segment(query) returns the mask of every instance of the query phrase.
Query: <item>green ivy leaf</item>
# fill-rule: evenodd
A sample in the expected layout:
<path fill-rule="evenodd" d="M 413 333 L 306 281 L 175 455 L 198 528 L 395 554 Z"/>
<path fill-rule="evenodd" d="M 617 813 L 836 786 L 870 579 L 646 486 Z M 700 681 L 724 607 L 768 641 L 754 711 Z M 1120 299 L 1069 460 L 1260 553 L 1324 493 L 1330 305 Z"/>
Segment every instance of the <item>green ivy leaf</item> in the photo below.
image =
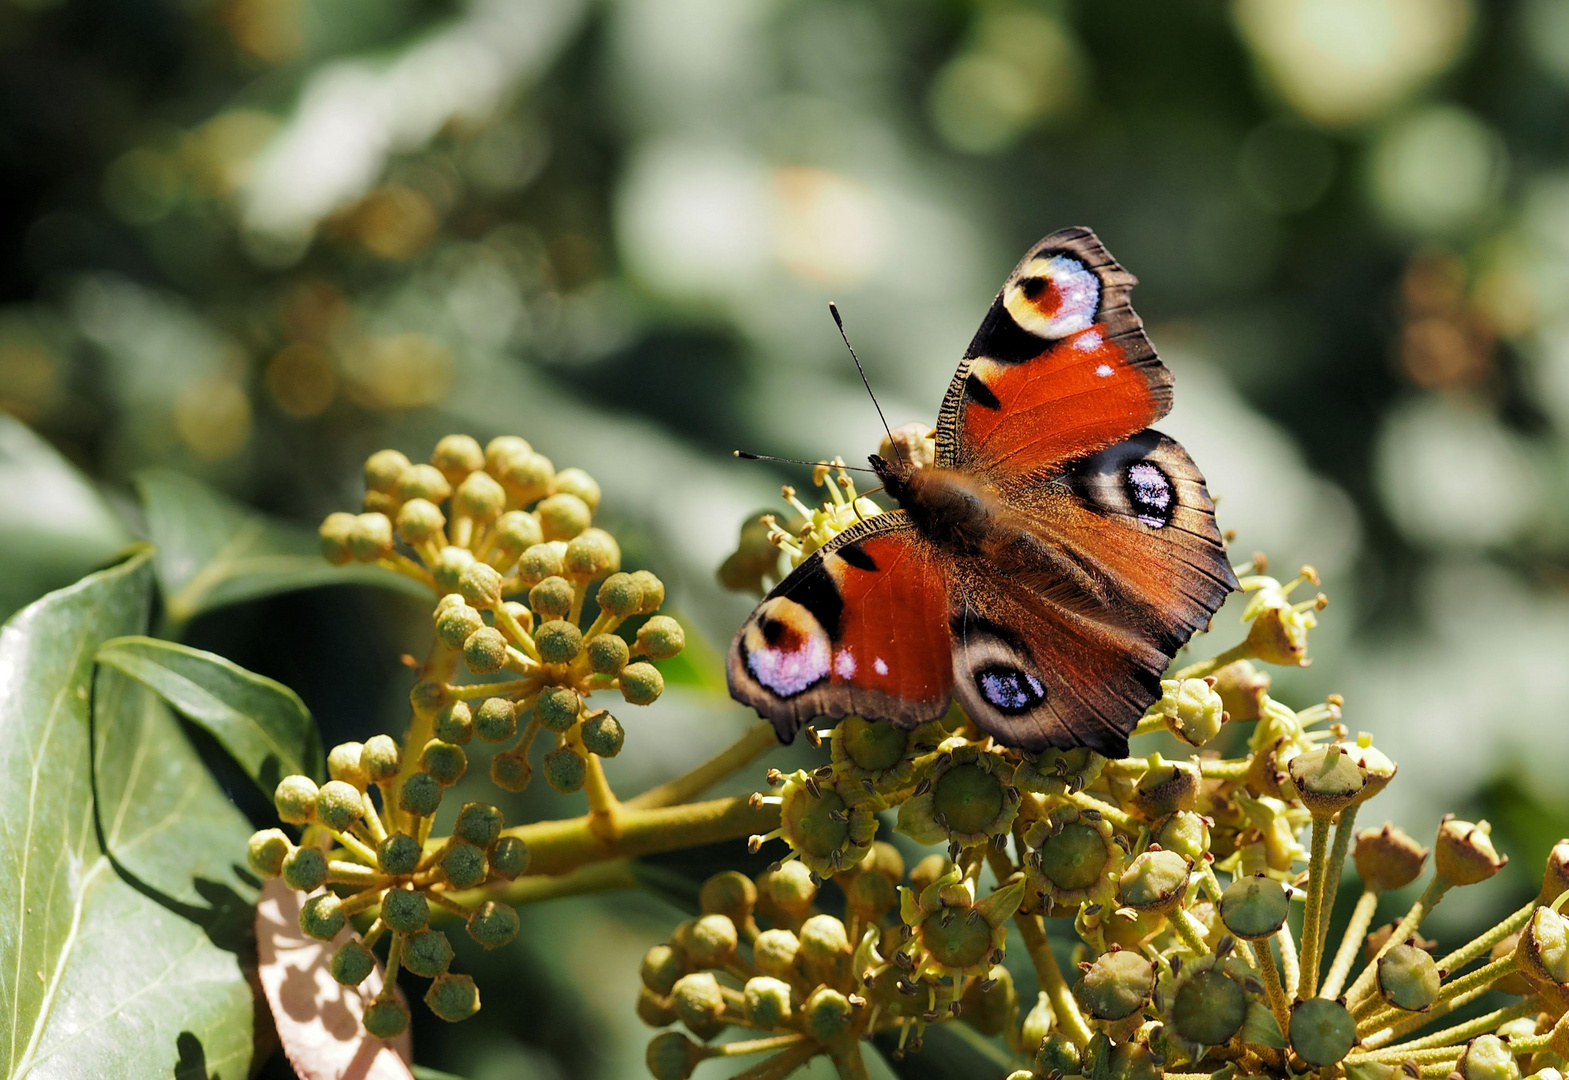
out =
<path fill-rule="evenodd" d="M 96 660 L 127 674 L 155 692 L 184 717 L 211 733 L 263 792 L 270 797 L 283 775 L 303 774 L 319 781 L 324 778 L 324 758 L 318 730 L 305 704 L 288 687 L 247 670 L 220 656 L 176 643 L 140 636 L 113 638 L 98 649 Z"/>
<path fill-rule="evenodd" d="M 251 1064 L 255 1005 L 243 969 L 254 962 L 248 936 L 252 888 L 233 866 L 250 828 L 219 790 L 166 705 L 139 684 L 114 669 L 95 669 L 94 654 L 105 639 L 144 630 L 152 597 L 151 555 L 144 553 L 33 603 L 0 630 L 0 883 L 0 1077 L 95 1076 L 165 1078 L 200 1061 L 204 1075 L 243 1080 Z"/>
<path fill-rule="evenodd" d="M 429 592 L 406 577 L 378 566 L 363 564 L 332 566 L 321 557 L 317 539 L 311 532 L 266 518 L 185 475 L 167 470 L 151 470 L 138 475 L 136 483 L 145 508 L 149 536 L 156 547 L 155 564 L 169 622 L 177 628 L 204 611 L 272 594 L 332 584 L 363 583 L 399 590 L 429 601 Z"/>

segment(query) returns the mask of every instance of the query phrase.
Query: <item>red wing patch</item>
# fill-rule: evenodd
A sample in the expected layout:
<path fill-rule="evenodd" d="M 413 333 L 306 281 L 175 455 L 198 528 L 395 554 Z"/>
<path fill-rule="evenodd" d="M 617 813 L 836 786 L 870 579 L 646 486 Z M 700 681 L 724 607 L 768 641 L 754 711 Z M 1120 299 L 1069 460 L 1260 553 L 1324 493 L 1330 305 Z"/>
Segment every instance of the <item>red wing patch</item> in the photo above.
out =
<path fill-rule="evenodd" d="M 1036 245 L 1012 272 L 967 351 L 944 400 L 938 423 L 938 465 L 1020 473 L 1058 465 L 1101 449 L 1149 426 L 1170 408 L 1171 376 L 1154 352 L 1128 299 L 1135 277 L 1123 270 L 1088 229 L 1072 229 L 1053 234 Z"/>

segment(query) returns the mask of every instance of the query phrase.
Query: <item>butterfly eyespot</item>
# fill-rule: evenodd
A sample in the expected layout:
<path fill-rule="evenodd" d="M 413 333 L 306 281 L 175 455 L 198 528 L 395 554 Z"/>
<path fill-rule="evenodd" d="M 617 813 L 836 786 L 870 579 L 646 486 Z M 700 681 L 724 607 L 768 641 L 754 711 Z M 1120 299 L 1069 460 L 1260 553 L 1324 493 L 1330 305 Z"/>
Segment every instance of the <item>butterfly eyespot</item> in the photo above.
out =
<path fill-rule="evenodd" d="M 1171 481 L 1159 467 L 1148 461 L 1140 461 L 1128 466 L 1125 476 L 1128 497 L 1139 521 L 1153 528 L 1161 528 L 1170 523 L 1174 509 L 1174 494 Z"/>
<path fill-rule="evenodd" d="M 1033 300 L 1044 290 L 1047 284 L 1046 280 L 1040 277 L 1029 277 L 1019 282 L 1019 287 L 1026 297 Z"/>
<path fill-rule="evenodd" d="M 1063 254 L 1033 261 L 1025 269 L 1024 274 L 1005 290 L 1004 307 L 1019 327 L 1038 337 L 1055 340 L 1086 329 L 1094 324 L 1100 301 L 1100 280 L 1082 263 Z"/>
<path fill-rule="evenodd" d="M 743 631 L 742 640 L 747 668 L 759 683 L 773 693 L 786 698 L 796 695 L 827 677 L 830 663 L 830 640 L 822 625 L 807 608 L 789 599 L 780 597 L 767 602 L 767 610 L 760 610 L 756 620 Z"/>
<path fill-rule="evenodd" d="M 975 671 L 974 678 L 977 688 L 988 703 L 1003 713 L 1016 714 L 1027 712 L 1037 707 L 1046 700 L 1046 690 L 1039 680 L 1032 674 L 1018 668 L 1001 665 L 992 665 Z"/>

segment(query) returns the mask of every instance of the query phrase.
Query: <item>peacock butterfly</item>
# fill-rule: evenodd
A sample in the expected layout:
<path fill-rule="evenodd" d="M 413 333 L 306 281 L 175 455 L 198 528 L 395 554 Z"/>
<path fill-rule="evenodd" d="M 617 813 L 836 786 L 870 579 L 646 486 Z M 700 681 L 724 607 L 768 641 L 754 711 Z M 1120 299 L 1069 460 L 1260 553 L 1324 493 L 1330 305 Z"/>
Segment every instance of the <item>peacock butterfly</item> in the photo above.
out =
<path fill-rule="evenodd" d="M 1003 744 L 1032 751 L 1083 746 L 1108 756 L 1124 756 L 1135 723 L 1160 695 L 1160 679 L 1171 658 L 1237 588 L 1203 478 L 1181 445 L 1148 426 L 1170 411 L 1173 378 L 1156 354 L 1128 300 L 1135 278 L 1118 265 L 1091 230 L 1072 227 L 1036 243 L 1008 277 L 967 350 L 939 411 L 932 467 L 873 455 L 869 462 L 900 509 L 867 517 L 813 553 L 767 595 L 737 633 L 727 658 L 730 693 L 771 721 L 785 743 L 816 717 L 856 714 L 909 728 L 944 715 L 955 697 L 980 728 Z"/>

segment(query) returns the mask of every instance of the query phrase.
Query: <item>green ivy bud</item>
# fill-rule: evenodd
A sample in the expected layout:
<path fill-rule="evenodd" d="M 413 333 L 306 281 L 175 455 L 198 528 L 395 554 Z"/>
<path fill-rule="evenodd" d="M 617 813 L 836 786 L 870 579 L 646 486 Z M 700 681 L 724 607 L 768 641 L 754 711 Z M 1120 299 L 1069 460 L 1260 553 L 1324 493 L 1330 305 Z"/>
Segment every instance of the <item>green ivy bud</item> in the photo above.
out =
<path fill-rule="evenodd" d="M 377 783 L 383 783 L 396 777 L 401 767 L 401 751 L 396 741 L 384 734 L 374 736 L 365 742 L 361 755 L 361 767 L 370 781 Z"/>
<path fill-rule="evenodd" d="M 1234 936 L 1243 940 L 1254 941 L 1265 939 L 1277 932 L 1287 919 L 1290 905 L 1289 897 L 1280 883 L 1260 873 L 1254 876 L 1237 878 L 1225 889 L 1220 902 L 1220 917 L 1227 930 Z"/>
<path fill-rule="evenodd" d="M 369 782 L 361 762 L 363 746 L 360 742 L 347 742 L 336 745 L 329 753 L 327 760 L 328 773 L 331 779 L 348 783 L 361 792 L 365 791 Z"/>
<path fill-rule="evenodd" d="M 469 802 L 462 807 L 453 826 L 453 836 L 482 849 L 488 849 L 497 840 L 504 825 L 504 816 L 501 810 L 490 804 L 478 802 Z"/>
<path fill-rule="evenodd" d="M 420 464 L 411 466 L 403 471 L 398 480 L 394 493 L 402 500 L 423 499 L 438 505 L 451 495 L 451 485 L 438 469 L 430 465 Z"/>
<path fill-rule="evenodd" d="M 1322 998 L 1314 998 L 1293 1004 L 1289 1025 L 1289 1039 L 1293 1050 L 1307 1063 L 1317 1068 L 1326 1068 L 1340 1062 L 1350 1051 L 1356 1040 L 1356 1022 L 1344 1005 Z"/>
<path fill-rule="evenodd" d="M 618 679 L 619 688 L 624 699 L 633 705 L 648 705 L 658 699 L 664 690 L 664 680 L 659 670 L 649 663 L 640 662 L 627 665 L 623 670 Z"/>
<path fill-rule="evenodd" d="M 439 864 L 450 886 L 457 889 L 473 888 L 483 883 L 489 873 L 484 851 L 480 848 L 462 841 L 454 841 L 448 847 Z"/>
<path fill-rule="evenodd" d="M 1357 799 L 1367 782 L 1368 774 L 1341 746 L 1332 744 L 1307 750 L 1292 758 L 1288 766 L 1289 774 L 1303 804 L 1315 815 L 1326 816 L 1335 814 Z"/>
<path fill-rule="evenodd" d="M 952 869 L 953 864 L 942 854 L 933 854 L 922 858 L 910 872 L 910 888 L 918 895 Z"/>
<path fill-rule="evenodd" d="M 364 1024 L 366 1033 L 380 1039 L 395 1039 L 409 1028 L 409 1007 L 394 997 L 376 999 L 365 1006 Z"/>
<path fill-rule="evenodd" d="M 585 645 L 590 670 L 597 674 L 612 676 L 618 675 L 630 660 L 630 650 L 624 639 L 613 633 L 602 633 L 591 638 Z"/>
<path fill-rule="evenodd" d="M 1426 1011 L 1435 1001 L 1440 989 L 1441 977 L 1435 961 L 1428 952 L 1409 944 L 1397 944 L 1389 949 L 1378 962 L 1376 974 L 1378 988 L 1385 1001 L 1399 1009 L 1414 1012 Z"/>
<path fill-rule="evenodd" d="M 372 491 L 391 493 L 396 490 L 398 482 L 404 471 L 408 469 L 411 463 L 407 457 L 398 451 L 391 449 L 384 449 L 374 453 L 365 461 L 364 472 L 365 487 Z"/>
<path fill-rule="evenodd" d="M 524 511 L 512 510 L 500 515 L 492 531 L 493 562 L 505 566 L 515 563 L 526 550 L 543 542 L 543 533 L 536 516 Z"/>
<path fill-rule="evenodd" d="M 640 966 L 640 978 L 645 987 L 657 994 L 668 995 L 677 981 L 686 971 L 681 955 L 669 943 L 653 946 L 645 955 Z"/>
<path fill-rule="evenodd" d="M 405 938 L 402 954 L 402 965 L 412 973 L 422 978 L 435 978 L 447 972 L 454 954 L 446 934 L 431 928 L 410 934 Z"/>
<path fill-rule="evenodd" d="M 575 581 L 586 582 L 606 574 L 618 571 L 621 563 L 621 554 L 618 544 L 608 532 L 597 528 L 589 528 L 572 538 L 567 547 L 563 562 L 566 575 Z"/>
<path fill-rule="evenodd" d="M 466 925 L 469 935 L 485 949 L 494 949 L 510 943 L 517 935 L 520 924 L 515 909 L 504 903 L 488 900 L 470 914 Z"/>
<path fill-rule="evenodd" d="M 288 836 L 280 829 L 268 829 L 254 833 L 248 841 L 248 862 L 251 868 L 263 877 L 276 878 L 282 873 L 283 865 L 295 848 Z"/>
<path fill-rule="evenodd" d="M 655 611 L 663 604 L 665 597 L 665 588 L 660 579 L 651 572 L 646 570 L 634 571 L 631 576 L 641 595 L 641 603 L 638 609 L 639 613 L 649 614 Z"/>
<path fill-rule="evenodd" d="M 535 718 L 548 730 L 558 733 L 566 732 L 577 720 L 582 708 L 582 702 L 577 692 L 567 687 L 546 687 L 540 693 L 534 708 Z"/>
<path fill-rule="evenodd" d="M 497 839 L 490 850 L 489 857 L 492 873 L 501 879 L 511 881 L 525 873 L 530 862 L 530 852 L 525 842 L 516 836 L 504 836 Z"/>
<path fill-rule="evenodd" d="M 1200 785 L 1197 769 L 1187 763 L 1170 761 L 1156 754 L 1150 765 L 1138 782 L 1130 798 L 1133 808 L 1148 820 L 1156 820 L 1176 811 L 1194 809 Z"/>
<path fill-rule="evenodd" d="M 466 771 L 467 763 L 466 756 L 461 747 L 432 738 L 424 748 L 419 762 L 422 770 L 430 775 L 443 787 L 456 783 Z"/>
<path fill-rule="evenodd" d="M 1569 921 L 1550 907 L 1542 907 L 1535 911 L 1524 933 L 1520 935 L 1514 953 L 1518 967 L 1528 976 L 1545 985 L 1556 988 L 1569 984 Z"/>
<path fill-rule="evenodd" d="M 438 711 L 433 722 L 433 734 L 441 741 L 458 746 L 465 745 L 471 741 L 475 732 L 475 727 L 471 710 L 467 703 L 462 701 L 455 701 Z"/>
<path fill-rule="evenodd" d="M 663 660 L 672 658 L 681 652 L 685 645 L 684 631 L 676 620 L 668 616 L 654 615 L 647 620 L 637 633 L 636 641 L 639 652 L 653 660 Z"/>
<path fill-rule="evenodd" d="M 514 703 L 504 698 L 492 697 L 483 701 L 474 717 L 473 732 L 483 741 L 493 743 L 504 742 L 516 733 L 516 715 Z"/>
<path fill-rule="evenodd" d="M 419 680 L 411 689 L 409 697 L 411 706 L 418 715 L 432 717 L 454 699 L 446 684 L 439 679 L 432 678 Z"/>
<path fill-rule="evenodd" d="M 725 1003 L 721 988 L 715 976 L 707 972 L 697 972 L 683 976 L 677 981 L 671 992 L 672 1003 L 679 1018 L 691 1028 L 698 1029 L 718 1021 L 724 1013 Z"/>
<path fill-rule="evenodd" d="M 427 772 L 416 772 L 405 780 L 399 794 L 398 806 L 401 810 L 417 817 L 429 816 L 435 813 L 441 802 L 443 790 L 442 786 L 436 778 Z"/>
<path fill-rule="evenodd" d="M 603 710 L 591 715 L 582 722 L 581 736 L 585 749 L 602 758 L 612 758 L 619 754 L 624 745 L 625 735 L 623 727 L 614 716 Z"/>
<path fill-rule="evenodd" d="M 504 471 L 506 465 L 511 459 L 533 453 L 532 447 L 526 440 L 516 436 L 496 436 L 485 446 L 484 457 L 486 470 L 493 476 L 499 479 Z"/>
<path fill-rule="evenodd" d="M 414 890 L 394 888 L 388 891 L 383 898 L 381 908 L 381 919 L 389 929 L 401 934 L 411 934 L 427 927 L 429 919 L 429 904 L 423 893 Z"/>
<path fill-rule="evenodd" d="M 1245 990 L 1218 966 L 1195 966 L 1181 981 L 1172 1000 L 1172 1027 L 1186 1040 L 1204 1045 L 1219 1045 L 1227 1043 L 1241 1028 L 1247 1016 L 1249 1001 Z"/>
<path fill-rule="evenodd" d="M 1485 821 L 1474 824 L 1452 818 L 1446 818 L 1440 827 L 1434 847 L 1435 869 L 1438 875 L 1454 885 L 1465 885 L 1478 883 L 1491 877 L 1507 863 L 1507 857 L 1499 856 L 1490 840 L 1490 825 Z"/>
<path fill-rule="evenodd" d="M 460 482 L 453 497 L 454 512 L 482 523 L 494 520 L 505 510 L 506 494 L 501 484 L 484 472 L 473 472 Z"/>
<path fill-rule="evenodd" d="M 462 574 L 474 561 L 474 554 L 466 548 L 450 545 L 445 547 L 438 553 L 435 563 L 429 567 L 438 589 L 444 594 L 457 592 Z"/>
<path fill-rule="evenodd" d="M 686 939 L 686 952 L 696 967 L 711 968 L 722 967 L 733 958 L 738 944 L 738 935 L 735 925 L 727 916 L 720 914 L 709 914 L 699 917 L 692 925 Z"/>
<path fill-rule="evenodd" d="M 708 878 L 701 887 L 699 897 L 699 909 L 706 914 L 724 914 L 736 925 L 743 925 L 750 919 L 757 900 L 757 889 L 754 883 L 743 874 L 732 870 L 721 872 Z"/>
<path fill-rule="evenodd" d="M 320 526 L 318 532 L 321 553 L 327 561 L 335 565 L 343 565 L 355 559 L 350 545 L 357 524 L 355 515 L 343 512 L 336 512 L 329 515 Z"/>
<path fill-rule="evenodd" d="M 512 751 L 507 751 L 496 755 L 492 760 L 490 770 L 492 782 L 504 790 L 515 793 L 525 790 L 531 781 L 532 767 L 526 756 Z"/>
<path fill-rule="evenodd" d="M 760 900 L 766 898 L 769 904 L 798 922 L 806 918 L 815 899 L 818 889 L 810 870 L 797 860 L 792 860 L 761 876 L 757 881 Z"/>
<path fill-rule="evenodd" d="M 555 494 L 547 497 L 540 501 L 536 509 L 546 539 L 567 541 L 579 535 L 590 525 L 592 514 L 587 505 L 576 496 L 567 494 Z"/>
<path fill-rule="evenodd" d="M 850 1028 L 853 1021 L 854 1011 L 847 998 L 837 990 L 826 986 L 819 986 L 803 1004 L 804 1029 L 813 1038 L 824 1043 L 829 1043 L 842 1037 Z"/>
<path fill-rule="evenodd" d="M 315 819 L 323 826 L 341 832 L 348 830 L 363 817 L 363 804 L 360 790 L 347 783 L 333 779 L 319 789 L 316 802 Z"/>
<path fill-rule="evenodd" d="M 486 627 L 481 612 L 462 601 L 460 596 L 458 602 L 446 605 L 438 611 L 435 621 L 436 636 L 445 645 L 452 648 L 462 648 L 469 636 Z"/>
<path fill-rule="evenodd" d="M 344 986 L 356 986 L 363 982 L 376 967 L 376 959 L 370 949 L 357 939 L 351 939 L 338 948 L 334 953 L 330 962 L 330 972 L 335 981 Z"/>
<path fill-rule="evenodd" d="M 555 488 L 557 492 L 576 496 L 589 507 L 590 511 L 596 511 L 600 503 L 602 495 L 599 484 L 581 468 L 571 467 L 557 473 L 555 479 Z"/>
<path fill-rule="evenodd" d="M 805 920 L 798 935 L 801 944 L 796 958 L 809 982 L 824 983 L 838 981 L 841 964 L 852 952 L 845 925 L 835 916 L 820 913 Z"/>
<path fill-rule="evenodd" d="M 1119 882 L 1119 898 L 1124 905 L 1140 912 L 1166 913 L 1176 907 L 1181 901 L 1185 893 L 1190 871 L 1190 863 L 1174 852 L 1162 851 L 1145 851 L 1135 858 L 1123 873 Z"/>
<path fill-rule="evenodd" d="M 274 804 L 281 821 L 292 824 L 307 824 L 314 819 L 318 789 L 313 781 L 302 775 L 291 775 L 286 777 L 277 785 L 274 795 Z"/>
<path fill-rule="evenodd" d="M 525 550 L 518 561 L 518 575 L 523 582 L 531 586 L 540 582 L 549 577 L 562 575 L 563 569 L 564 544 L 538 543 Z"/>
<path fill-rule="evenodd" d="M 640 1020 L 652 1027 L 664 1027 L 676 1022 L 677 1017 L 669 998 L 654 993 L 646 988 L 640 988 L 634 1011 Z"/>
<path fill-rule="evenodd" d="M 301 931 L 313 939 L 330 942 L 347 925 L 347 917 L 341 910 L 341 902 L 338 897 L 329 892 L 309 897 L 301 908 L 299 923 Z"/>
<path fill-rule="evenodd" d="M 1507 1041 L 1494 1034 L 1488 1033 L 1471 1040 L 1457 1062 L 1456 1070 L 1464 1080 L 1520 1080 L 1520 1070 L 1513 1050 Z"/>
<path fill-rule="evenodd" d="M 788 980 L 796 976 L 796 960 L 800 947 L 799 939 L 792 931 L 777 928 L 762 932 L 754 942 L 754 963 L 760 971 L 778 978 Z"/>
<path fill-rule="evenodd" d="M 377 850 L 377 866 L 383 873 L 393 877 L 406 876 L 414 872 L 422 855 L 421 845 L 411 836 L 401 832 L 394 832 L 382 841 Z"/>
<path fill-rule="evenodd" d="M 838 879 L 844 887 L 847 909 L 867 922 L 876 922 L 899 901 L 895 883 L 885 874 L 865 869 L 863 862 L 862 872 L 857 873 L 845 883 L 842 877 Z"/>
<path fill-rule="evenodd" d="M 502 579 L 500 572 L 487 563 L 475 561 L 464 569 L 459 579 L 459 591 L 469 603 L 477 608 L 489 610 L 495 608 L 501 601 Z"/>
<path fill-rule="evenodd" d="M 416 547 L 430 540 L 441 537 L 447 519 L 435 504 L 424 499 L 416 498 L 403 503 L 397 512 L 396 527 L 398 538 L 412 547 Z"/>
<path fill-rule="evenodd" d="M 463 653 L 465 664 L 474 674 L 492 674 L 500 671 L 508 660 L 507 641 L 499 630 L 487 626 L 473 632 L 464 642 Z"/>
<path fill-rule="evenodd" d="M 574 587 L 563 577 L 554 576 L 546 578 L 531 588 L 529 595 L 529 605 L 541 620 L 562 619 L 567 618 L 575 599 Z"/>
<path fill-rule="evenodd" d="M 586 761 L 571 746 L 562 746 L 547 754 L 543 759 L 547 781 L 555 789 L 563 793 L 570 793 L 581 789 L 585 780 L 586 770 Z"/>
<path fill-rule="evenodd" d="M 707 1055 L 705 1049 L 680 1032 L 664 1032 L 657 1035 L 649 1042 L 645 1055 L 645 1063 L 653 1080 L 688 1080 L 695 1068 Z"/>
<path fill-rule="evenodd" d="M 597 600 L 602 611 L 618 620 L 640 612 L 643 604 L 643 593 L 634 575 L 623 573 L 613 573 L 600 586 L 597 593 Z"/>
<path fill-rule="evenodd" d="M 1055 1026 L 1056 1021 L 1055 1014 L 1048 995 L 1043 991 L 1038 993 L 1036 1003 L 1026 1016 L 1021 1025 L 1020 1042 L 1022 1048 L 1040 1047 Z"/>
<path fill-rule="evenodd" d="M 744 1015 L 763 1030 L 773 1030 L 786 1026 L 792 1017 L 791 989 L 788 983 L 769 976 L 758 976 L 748 980 L 744 987 Z"/>
<path fill-rule="evenodd" d="M 485 455 L 477 441 L 468 435 L 452 434 L 440 439 L 431 455 L 431 465 L 438 469 L 449 483 L 455 485 L 470 473 L 483 468 L 485 464 Z"/>
<path fill-rule="evenodd" d="M 1104 953 L 1096 959 L 1074 989 L 1075 996 L 1088 1013 L 1096 1019 L 1114 1021 L 1133 1015 L 1149 1001 L 1154 989 L 1154 970 L 1148 961 L 1133 950 Z"/>
<path fill-rule="evenodd" d="M 1009 1027 L 1018 1011 L 1019 1001 L 1010 972 L 1000 964 L 990 967 L 984 979 L 972 979 L 961 997 L 961 1013 L 969 1024 L 984 1035 L 993 1036 L 1000 1034 Z M 1028 1045 L 1038 1045 L 1038 1039 Z"/>
<path fill-rule="evenodd" d="M 1219 733 L 1225 717 L 1224 704 L 1219 693 L 1204 679 L 1162 680 L 1162 697 L 1154 707 L 1164 719 L 1169 730 L 1191 746 L 1202 746 Z"/>
<path fill-rule="evenodd" d="M 1194 863 L 1199 862 L 1209 850 L 1210 838 L 1207 822 L 1204 817 L 1193 811 L 1184 810 L 1175 812 L 1161 821 L 1154 829 L 1152 839 L 1163 848 L 1173 851 Z"/>
<path fill-rule="evenodd" d="M 521 507 L 534 503 L 549 494 L 554 481 L 554 468 L 549 459 L 535 452 L 511 456 L 498 478 L 507 491 L 509 503 Z"/>
<path fill-rule="evenodd" d="M 534 639 L 542 661 L 546 663 L 565 664 L 575 660 L 582 650 L 583 640 L 581 630 L 575 625 L 560 618 L 543 623 L 535 632 Z"/>
<path fill-rule="evenodd" d="M 437 1017 L 449 1022 L 459 1022 L 476 1014 L 481 1007 L 478 989 L 472 978 L 466 975 L 457 975 L 448 973 L 435 978 L 424 997 L 426 1004 Z"/>

